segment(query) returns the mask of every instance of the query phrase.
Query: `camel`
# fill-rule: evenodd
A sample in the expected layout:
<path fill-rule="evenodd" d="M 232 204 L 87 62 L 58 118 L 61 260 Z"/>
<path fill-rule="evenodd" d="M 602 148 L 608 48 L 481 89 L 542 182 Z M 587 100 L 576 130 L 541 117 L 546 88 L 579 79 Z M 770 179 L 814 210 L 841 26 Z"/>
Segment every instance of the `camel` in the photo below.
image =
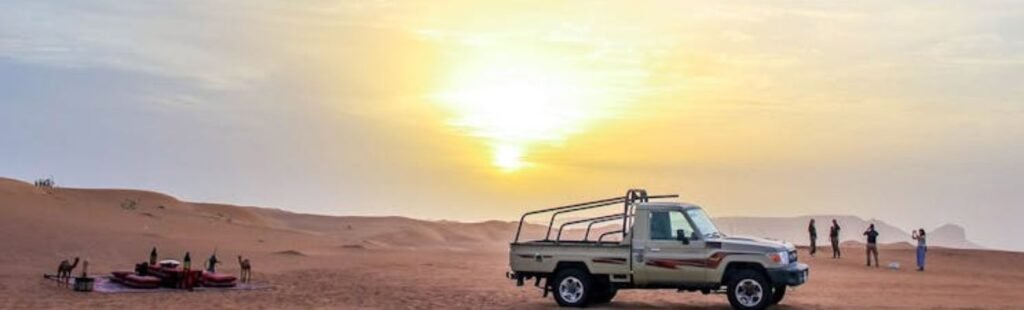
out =
<path fill-rule="evenodd" d="M 73 264 L 67 260 L 63 260 L 60 264 L 58 268 L 57 279 L 59 283 L 63 283 L 64 285 L 68 285 L 70 281 L 71 276 L 71 272 L 76 268 L 79 262 L 79 258 L 75 256 Z"/>
<path fill-rule="evenodd" d="M 238 260 L 241 270 L 240 278 L 240 282 L 246 283 L 251 280 L 251 265 L 249 259 L 243 259 L 241 255 L 239 255 Z"/>

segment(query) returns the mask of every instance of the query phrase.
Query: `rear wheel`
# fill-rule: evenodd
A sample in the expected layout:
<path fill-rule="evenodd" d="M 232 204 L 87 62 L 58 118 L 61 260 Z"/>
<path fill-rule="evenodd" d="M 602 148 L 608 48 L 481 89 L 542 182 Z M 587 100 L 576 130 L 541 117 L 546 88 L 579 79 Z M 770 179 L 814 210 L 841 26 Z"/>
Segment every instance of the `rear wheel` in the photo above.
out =
<path fill-rule="evenodd" d="M 747 269 L 737 271 L 735 275 L 731 276 L 727 288 L 728 299 L 733 309 L 754 310 L 758 310 L 763 309 L 770 305 L 772 298 L 772 287 L 763 273 L 755 270 Z"/>
<path fill-rule="evenodd" d="M 786 293 L 787 287 L 783 285 L 781 286 L 775 286 L 772 292 L 771 305 L 775 305 L 780 303 L 783 299 Z"/>
<path fill-rule="evenodd" d="M 554 294 L 554 298 L 559 305 L 565 307 L 585 307 L 590 300 L 593 287 L 591 276 L 585 271 L 574 268 L 570 268 L 558 272 L 555 277 L 551 288 Z"/>

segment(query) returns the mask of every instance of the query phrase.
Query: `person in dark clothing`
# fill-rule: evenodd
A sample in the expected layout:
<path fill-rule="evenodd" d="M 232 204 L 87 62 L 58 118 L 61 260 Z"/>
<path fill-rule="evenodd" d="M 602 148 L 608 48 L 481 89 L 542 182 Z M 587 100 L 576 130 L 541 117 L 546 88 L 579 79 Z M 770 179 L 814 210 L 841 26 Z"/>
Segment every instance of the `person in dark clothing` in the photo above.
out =
<path fill-rule="evenodd" d="M 839 246 L 839 241 L 840 229 L 841 229 L 839 225 L 835 219 L 833 219 L 832 224 L 829 235 L 831 243 L 833 254 L 833 258 L 841 258 L 841 252 Z"/>
<path fill-rule="evenodd" d="M 867 230 L 863 233 L 867 238 L 866 250 L 867 262 L 867 266 L 871 267 L 871 260 L 872 256 L 874 257 L 875 267 L 878 268 L 879 264 L 877 242 L 877 237 L 879 234 L 875 229 L 874 225 L 872 223 Z"/>
<path fill-rule="evenodd" d="M 810 255 L 813 256 L 816 254 L 816 245 L 817 233 L 815 225 L 815 220 L 811 218 L 809 224 L 808 228 L 810 243 Z"/>
<path fill-rule="evenodd" d="M 156 247 L 153 247 L 150 254 L 149 260 L 149 264 L 152 265 L 156 265 L 157 263 L 157 256 L 158 256 Z"/>
<path fill-rule="evenodd" d="M 190 253 L 186 252 L 183 262 L 183 266 L 182 273 L 183 276 L 181 284 L 182 288 L 190 291 L 193 290 L 192 276 L 191 267 L 191 262 Z"/>
<path fill-rule="evenodd" d="M 216 271 L 216 265 L 221 262 L 217 259 L 215 252 L 208 260 L 207 265 L 207 271 L 211 273 L 215 273 Z"/>

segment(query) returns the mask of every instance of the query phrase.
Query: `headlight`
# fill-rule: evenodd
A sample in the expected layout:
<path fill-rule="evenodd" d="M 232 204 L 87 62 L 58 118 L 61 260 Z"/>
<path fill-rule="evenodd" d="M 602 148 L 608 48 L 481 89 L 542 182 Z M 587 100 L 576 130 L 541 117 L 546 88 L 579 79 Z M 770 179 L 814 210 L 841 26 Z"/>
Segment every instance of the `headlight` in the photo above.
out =
<path fill-rule="evenodd" d="M 772 261 L 778 264 L 785 265 L 789 264 L 789 255 L 787 251 L 781 251 L 779 252 L 771 253 L 769 256 Z"/>

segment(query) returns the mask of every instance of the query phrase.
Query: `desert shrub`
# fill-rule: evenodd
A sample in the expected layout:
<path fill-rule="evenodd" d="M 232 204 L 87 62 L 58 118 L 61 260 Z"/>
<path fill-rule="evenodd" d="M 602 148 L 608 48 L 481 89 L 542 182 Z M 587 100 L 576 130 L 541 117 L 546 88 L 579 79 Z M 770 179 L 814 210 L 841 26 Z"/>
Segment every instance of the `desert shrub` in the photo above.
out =
<path fill-rule="evenodd" d="M 125 210 L 136 210 L 138 205 L 137 201 L 133 199 L 125 199 L 121 204 L 121 208 Z"/>
<path fill-rule="evenodd" d="M 38 179 L 34 182 L 34 185 L 38 187 L 49 188 L 53 188 L 56 186 L 55 182 L 51 176 L 50 178 Z"/>

